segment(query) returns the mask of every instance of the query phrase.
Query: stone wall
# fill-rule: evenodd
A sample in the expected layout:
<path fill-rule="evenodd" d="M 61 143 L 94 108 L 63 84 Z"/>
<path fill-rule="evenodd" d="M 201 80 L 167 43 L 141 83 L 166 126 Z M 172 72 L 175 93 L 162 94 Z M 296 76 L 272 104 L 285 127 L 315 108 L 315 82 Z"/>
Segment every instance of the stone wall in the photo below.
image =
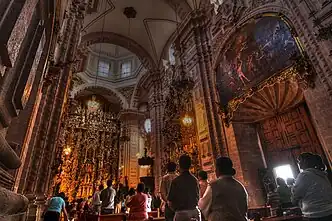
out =
<path fill-rule="evenodd" d="M 249 198 L 249 207 L 255 207 L 264 206 L 265 204 L 264 188 L 261 182 L 259 175 L 259 169 L 264 169 L 264 166 L 262 153 L 260 150 L 258 138 L 256 128 L 254 124 L 243 124 L 233 123 L 234 134 L 236 141 L 239 158 L 241 166 L 244 184 L 248 192 Z"/>
<path fill-rule="evenodd" d="M 313 0 L 309 1 L 291 0 L 287 1 L 270 0 L 262 1 L 237 1 L 237 5 L 232 1 L 224 1 L 218 8 L 217 13 L 211 13 L 211 9 L 207 8 L 205 10 L 206 16 L 211 18 L 209 25 L 211 33 L 209 44 L 212 50 L 212 71 L 204 74 L 213 76 L 209 79 L 216 90 L 214 75 L 214 71 L 223 55 L 223 49 L 228 39 L 244 24 L 249 20 L 265 13 L 275 13 L 284 17 L 294 30 L 294 34 L 298 39 L 305 52 L 309 57 L 317 75 L 315 80 L 316 84 L 314 89 L 306 89 L 304 93 L 307 104 L 310 110 L 311 116 L 322 145 L 331 161 L 331 149 L 332 135 L 331 124 L 327 119 L 331 118 L 332 109 L 331 96 L 332 92 L 331 77 L 332 70 L 331 53 L 332 46 L 330 41 L 320 41 L 315 34 L 319 33 L 320 26 L 314 25 L 313 20 L 315 20 L 326 26 L 331 24 L 332 19 L 326 16 L 331 10 L 331 3 L 326 1 Z M 238 170 L 238 179 L 244 182 L 251 197 L 250 206 L 256 206 L 265 204 L 257 169 L 265 167 L 260 152 L 255 126 L 248 124 L 234 124 L 220 131 L 210 127 L 218 136 L 227 138 L 226 147 L 228 155 L 233 159 L 235 168 Z"/>
<path fill-rule="evenodd" d="M 1 132 L 0 151 L 0 202 L 7 202 L 0 205 L 0 220 L 22 220 L 28 204 L 28 199 L 22 195 L 15 193 L 9 190 L 17 190 L 15 183 L 15 177 L 22 171 L 17 169 L 25 162 L 27 150 L 24 142 L 29 138 L 29 128 L 34 126 L 34 109 L 37 104 L 36 97 L 39 92 L 47 59 L 49 55 L 54 33 L 53 25 L 56 20 L 55 9 L 46 4 L 41 4 L 39 0 L 21 1 L 15 1 L 5 0 L 1 2 L 1 16 L 0 28 L 1 34 L 0 41 L 2 46 L 0 46 L 0 71 L 2 76 L 0 82 L 0 123 Z M 44 13 L 51 16 L 44 17 Z"/>

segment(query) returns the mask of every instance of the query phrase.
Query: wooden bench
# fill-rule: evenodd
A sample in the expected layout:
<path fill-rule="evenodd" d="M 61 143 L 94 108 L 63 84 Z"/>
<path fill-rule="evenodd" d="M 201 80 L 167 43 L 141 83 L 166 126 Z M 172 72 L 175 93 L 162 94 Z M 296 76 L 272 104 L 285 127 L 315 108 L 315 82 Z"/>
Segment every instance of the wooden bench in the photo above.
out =
<path fill-rule="evenodd" d="M 152 212 L 148 212 L 148 217 L 150 217 L 157 218 L 158 216 L 158 211 L 150 211 Z"/>
<path fill-rule="evenodd" d="M 157 218 L 153 217 L 149 217 L 149 221 L 165 221 L 165 217 L 159 217 Z"/>
<path fill-rule="evenodd" d="M 266 217 L 261 220 L 265 221 L 302 221 L 303 219 L 303 217 L 298 215 L 289 215 L 289 216 L 273 217 Z"/>
<path fill-rule="evenodd" d="M 86 214 L 85 217 L 84 221 L 126 221 L 126 216 L 127 215 L 119 213 L 121 214 L 114 214 L 102 215 L 98 215 Z"/>

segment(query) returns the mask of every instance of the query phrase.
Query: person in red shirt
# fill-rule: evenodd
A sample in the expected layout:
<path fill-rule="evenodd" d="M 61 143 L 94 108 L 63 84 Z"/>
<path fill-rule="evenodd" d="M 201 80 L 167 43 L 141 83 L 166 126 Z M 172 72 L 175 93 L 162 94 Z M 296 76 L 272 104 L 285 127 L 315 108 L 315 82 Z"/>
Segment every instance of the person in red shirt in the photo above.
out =
<path fill-rule="evenodd" d="M 130 208 L 128 220 L 136 220 L 134 221 L 146 220 L 148 219 L 147 206 L 148 196 L 145 194 L 143 192 L 145 188 L 145 187 L 144 183 L 139 183 L 137 186 L 136 193 L 135 195 L 131 197 L 131 199 L 127 203 L 127 207 L 129 207 Z"/>

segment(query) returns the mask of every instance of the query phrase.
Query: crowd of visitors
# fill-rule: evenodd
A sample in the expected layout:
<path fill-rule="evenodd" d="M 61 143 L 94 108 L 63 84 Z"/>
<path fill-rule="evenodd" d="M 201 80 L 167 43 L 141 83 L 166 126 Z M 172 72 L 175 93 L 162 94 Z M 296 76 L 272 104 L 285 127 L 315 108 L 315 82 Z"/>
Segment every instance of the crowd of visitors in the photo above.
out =
<path fill-rule="evenodd" d="M 190 172 L 191 164 L 191 158 L 187 155 L 182 155 L 179 160 L 179 174 L 176 173 L 177 165 L 173 162 L 167 163 L 167 174 L 162 177 L 160 188 L 160 197 L 149 191 L 142 182 L 138 184 L 136 190 L 125 185 L 119 185 L 115 189 L 111 180 L 107 181 L 107 187 L 100 186 L 93 196 L 86 200 L 79 200 L 70 206 L 66 204 L 65 194 L 61 193 L 51 198 L 44 213 L 44 221 L 58 221 L 62 211 L 66 220 L 78 212 L 86 212 L 98 214 L 128 213 L 128 220 L 147 220 L 149 212 L 157 208 L 163 210 L 166 221 L 199 221 L 203 220 L 216 221 L 247 221 L 248 201 L 248 195 L 244 186 L 234 178 L 236 172 L 229 157 L 221 157 L 216 160 L 216 172 L 217 179 L 213 181 L 208 181 L 208 174 L 204 171 L 198 172 L 198 179 Z M 326 174 L 326 168 L 321 157 L 310 153 L 302 153 L 297 160 L 301 171 L 297 178 L 285 180 L 281 178 L 276 179 L 277 187 L 272 183 L 268 186 L 267 203 L 271 208 L 272 215 L 281 216 L 286 208 L 298 207 L 304 216 L 310 221 L 332 221 L 332 188 Z"/>

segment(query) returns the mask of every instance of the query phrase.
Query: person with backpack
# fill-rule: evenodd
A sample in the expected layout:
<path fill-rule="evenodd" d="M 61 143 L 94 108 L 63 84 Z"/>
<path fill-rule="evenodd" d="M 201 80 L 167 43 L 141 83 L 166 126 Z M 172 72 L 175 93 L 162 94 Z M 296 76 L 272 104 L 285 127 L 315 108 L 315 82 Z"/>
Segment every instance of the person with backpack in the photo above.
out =
<path fill-rule="evenodd" d="M 112 180 L 108 180 L 107 183 L 107 188 L 103 190 L 102 191 L 100 195 L 100 200 L 102 201 L 101 206 L 101 213 L 102 215 L 113 214 L 114 212 L 114 200 L 116 195 L 116 191 L 115 190 L 112 186 Z"/>

